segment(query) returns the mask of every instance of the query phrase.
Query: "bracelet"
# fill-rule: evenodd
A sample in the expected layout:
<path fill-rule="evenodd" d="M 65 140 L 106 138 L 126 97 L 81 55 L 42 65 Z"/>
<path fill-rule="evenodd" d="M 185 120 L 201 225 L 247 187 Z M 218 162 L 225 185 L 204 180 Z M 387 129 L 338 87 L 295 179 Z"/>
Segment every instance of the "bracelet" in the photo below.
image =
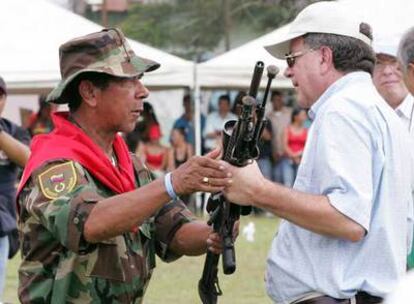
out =
<path fill-rule="evenodd" d="M 172 200 L 177 200 L 178 197 L 174 190 L 172 183 L 171 176 L 171 172 L 168 172 L 164 177 L 164 185 L 168 194 Z"/>

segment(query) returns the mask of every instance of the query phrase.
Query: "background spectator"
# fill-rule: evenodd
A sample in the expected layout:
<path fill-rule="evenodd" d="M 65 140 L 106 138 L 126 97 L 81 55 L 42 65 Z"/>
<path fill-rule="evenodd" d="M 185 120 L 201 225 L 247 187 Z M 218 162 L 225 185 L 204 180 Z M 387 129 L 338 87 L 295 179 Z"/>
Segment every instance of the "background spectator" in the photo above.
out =
<path fill-rule="evenodd" d="M 231 111 L 231 112 L 237 116 L 239 116 L 241 112 L 242 106 L 242 99 L 248 94 L 244 91 L 239 91 L 234 100 L 233 105 Z"/>
<path fill-rule="evenodd" d="M 211 113 L 207 116 L 205 130 L 204 129 L 205 146 L 206 150 L 210 151 L 221 144 L 221 133 L 223 129 L 225 123 L 230 120 L 237 120 L 237 116 L 230 112 L 230 99 L 229 95 L 220 95 L 218 102 L 218 110 Z"/>
<path fill-rule="evenodd" d="M 272 146 L 273 165 L 272 180 L 283 184 L 282 161 L 285 159 L 283 143 L 283 133 L 286 126 L 290 123 L 292 110 L 290 107 L 285 106 L 284 99 L 284 95 L 279 90 L 274 90 L 271 95 L 272 110 L 268 113 L 267 118 L 270 122 L 272 126 L 273 135 Z"/>
<path fill-rule="evenodd" d="M 168 148 L 161 144 L 160 140 L 162 135 L 160 126 L 154 123 L 150 125 L 148 133 L 148 141 L 143 141 L 139 144 L 138 149 L 138 155 L 147 166 L 152 173 L 157 177 L 163 176 L 167 167 L 168 159 Z"/>
<path fill-rule="evenodd" d="M 171 146 L 168 150 L 168 162 L 167 171 L 171 171 L 177 168 L 182 164 L 186 162 L 190 157 L 194 155 L 193 146 L 187 142 L 186 143 L 185 136 L 185 130 L 182 128 L 173 128 L 171 131 Z M 184 195 L 179 198 L 189 207 L 191 211 L 196 212 L 195 208 L 194 199 L 192 195 Z"/>
<path fill-rule="evenodd" d="M 159 124 L 152 105 L 148 102 L 143 102 L 143 110 L 142 114 L 139 118 L 137 123 L 133 131 L 127 134 L 125 137 L 128 147 L 131 152 L 136 153 L 140 142 L 148 142 L 149 138 L 148 136 L 150 127 L 155 124 L 157 125 Z"/>
<path fill-rule="evenodd" d="M 32 115 L 29 119 L 28 129 L 32 137 L 39 134 L 44 134 L 48 133 L 52 131 L 54 127 L 52 122 L 51 115 L 54 110 L 52 104 L 45 102 L 46 96 L 44 95 L 40 95 L 38 101 L 39 108 L 37 112 L 32 114 Z"/>
<path fill-rule="evenodd" d="M 16 185 L 19 168 L 25 166 L 30 153 L 28 146 L 30 139 L 29 133 L 24 129 L 18 126 L 6 119 L 1 117 L 7 98 L 7 88 L 4 81 L 0 76 L 0 302 L 2 298 L 5 280 L 7 259 L 15 254 L 18 249 L 18 237 L 16 221 L 16 212 L 15 203 Z"/>
<path fill-rule="evenodd" d="M 286 127 L 284 131 L 283 142 L 283 146 L 285 158 L 282 161 L 282 177 L 285 185 L 291 187 L 293 186 L 297 171 L 301 160 L 307 137 L 307 130 L 304 125 L 307 118 L 307 112 L 303 109 L 294 109 L 291 116 L 291 123 Z"/>
<path fill-rule="evenodd" d="M 373 74 L 373 81 L 376 88 L 385 101 L 393 108 L 402 121 L 408 131 L 412 134 L 414 134 L 414 127 L 412 122 L 413 118 L 414 100 L 413 96 L 409 92 L 403 80 L 403 76 L 400 64 L 396 57 L 396 49 L 397 48 L 383 45 L 374 45 L 374 49 L 376 52 L 376 62 Z"/>
<path fill-rule="evenodd" d="M 186 142 L 185 137 L 185 130 L 182 128 L 173 128 L 171 131 L 171 147 L 169 148 L 168 165 L 168 171 L 171 171 L 175 169 L 180 165 L 187 161 L 194 154 L 192 145 Z"/>
<path fill-rule="evenodd" d="M 173 128 L 177 128 L 184 129 L 185 135 L 185 140 L 193 146 L 193 151 L 195 148 L 195 135 L 194 112 L 194 105 L 190 95 L 188 94 L 183 97 L 183 103 L 184 113 L 173 123 Z M 200 114 L 201 133 L 202 135 L 204 130 L 205 124 L 205 116 L 202 114 Z M 204 151 L 204 144 L 202 139 L 201 147 L 202 145 L 202 151 Z"/>
<path fill-rule="evenodd" d="M 397 54 L 401 65 L 402 77 L 406 87 L 411 95 L 414 95 L 414 26 L 405 33 L 401 40 L 399 45 Z M 411 252 L 408 257 L 407 261 L 407 265 L 409 269 L 414 269 L 414 242 L 412 245 Z M 408 126 L 411 136 L 413 133 L 413 128 L 412 123 L 414 108 L 414 104 L 411 113 L 411 118 Z M 398 303 L 398 301 L 394 301 L 391 303 Z M 412 135 L 410 139 L 413 139 Z M 413 142 L 410 143 L 413 145 Z M 413 277 L 411 274 L 411 278 Z"/>

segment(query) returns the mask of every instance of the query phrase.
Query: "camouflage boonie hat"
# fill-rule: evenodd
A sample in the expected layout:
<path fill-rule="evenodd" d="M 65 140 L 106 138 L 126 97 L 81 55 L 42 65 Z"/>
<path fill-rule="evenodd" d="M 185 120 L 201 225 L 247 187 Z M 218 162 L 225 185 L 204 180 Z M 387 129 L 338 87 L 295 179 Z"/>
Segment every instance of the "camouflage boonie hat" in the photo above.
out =
<path fill-rule="evenodd" d="M 65 99 L 64 92 L 69 83 L 82 73 L 89 72 L 94 72 L 103 73 L 119 77 L 133 77 L 146 72 L 152 71 L 158 68 L 160 64 L 151 60 L 137 56 L 131 48 L 125 38 L 121 30 L 112 28 L 73 39 L 61 45 L 59 49 L 61 80 L 57 86 L 50 93 L 47 97 L 47 101 L 60 104 L 68 103 L 70 101 Z"/>

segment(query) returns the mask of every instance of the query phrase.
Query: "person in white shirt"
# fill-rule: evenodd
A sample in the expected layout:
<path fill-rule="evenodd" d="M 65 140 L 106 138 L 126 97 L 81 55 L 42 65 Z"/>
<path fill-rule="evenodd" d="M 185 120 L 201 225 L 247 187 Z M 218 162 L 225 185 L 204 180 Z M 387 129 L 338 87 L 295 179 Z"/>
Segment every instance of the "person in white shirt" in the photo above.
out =
<path fill-rule="evenodd" d="M 397 46 L 388 45 L 374 42 L 374 49 L 376 53 L 376 63 L 373 75 L 373 81 L 375 86 L 380 94 L 384 99 L 395 111 L 400 118 L 406 128 L 414 139 L 414 126 L 413 122 L 414 106 L 414 97 L 409 92 L 403 80 L 403 76 L 400 64 L 396 56 L 397 50 Z"/>
<path fill-rule="evenodd" d="M 414 96 L 414 27 L 412 27 L 404 34 L 398 46 L 397 57 L 401 64 L 402 78 L 409 92 Z M 413 291 L 414 281 L 414 270 L 410 270 L 404 278 L 402 278 L 394 290 L 388 296 L 385 302 L 387 304 L 405 304 L 414 303 L 414 295 Z M 414 255 L 412 251 L 408 259 L 408 266 L 413 269 L 414 263 Z"/>
<path fill-rule="evenodd" d="M 210 151 L 219 146 L 221 139 L 221 133 L 223 129 L 225 123 L 230 120 L 237 120 L 237 116 L 230 112 L 231 105 L 230 102 L 230 97 L 227 95 L 220 95 L 218 102 L 218 110 L 211 113 L 207 116 L 206 123 L 204 131 L 205 145 L 206 150 Z"/>
<path fill-rule="evenodd" d="M 276 90 L 274 90 L 271 95 L 272 110 L 267 114 L 267 120 L 271 123 L 272 127 L 273 134 L 272 143 L 272 151 L 273 165 L 272 180 L 276 182 L 285 184 L 290 186 L 290 184 L 284 177 L 283 171 L 283 167 L 284 163 L 289 161 L 287 156 L 285 154 L 283 141 L 283 137 L 285 129 L 291 121 L 292 112 L 292 108 L 285 105 L 283 92 Z"/>
<path fill-rule="evenodd" d="M 284 73 L 292 82 L 297 94 L 299 107 L 309 108 L 309 115 L 312 120 L 302 159 L 293 188 L 291 189 L 265 179 L 260 172 L 256 163 L 241 168 L 231 167 L 232 185 L 224 190 L 226 197 L 233 202 L 262 208 L 283 218 L 270 250 L 267 262 L 266 279 L 267 292 L 275 303 L 323 304 L 336 303 L 381 303 L 384 297 L 405 273 L 407 252 L 411 245 L 413 230 L 413 172 L 410 153 L 407 148 L 409 137 L 398 117 L 380 96 L 373 84 L 371 76 L 375 65 L 375 55 L 371 46 L 372 34 L 370 26 L 354 11 L 350 11 L 338 1 L 322 1 L 311 4 L 302 11 L 290 25 L 288 32 L 266 48 L 274 56 L 280 59 L 286 59 L 288 66 Z"/>

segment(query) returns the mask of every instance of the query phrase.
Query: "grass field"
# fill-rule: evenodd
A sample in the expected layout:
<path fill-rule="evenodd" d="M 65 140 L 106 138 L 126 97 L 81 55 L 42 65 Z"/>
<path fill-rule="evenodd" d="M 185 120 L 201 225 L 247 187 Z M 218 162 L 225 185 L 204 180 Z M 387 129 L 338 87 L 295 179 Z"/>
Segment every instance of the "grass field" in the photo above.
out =
<path fill-rule="evenodd" d="M 232 303 L 242 304 L 253 303 L 270 304 L 271 302 L 266 295 L 263 280 L 267 254 L 271 242 L 279 224 L 279 218 L 258 217 L 248 216 L 241 219 L 240 232 L 245 225 L 251 221 L 255 223 L 256 232 L 254 242 L 248 242 L 241 233 L 236 244 L 236 253 L 237 269 L 235 274 L 227 276 L 223 275 L 220 260 L 219 277 L 220 285 L 224 295 L 219 298 L 219 304 Z M 184 257 L 170 264 L 164 263 L 158 260 L 157 265 L 145 297 L 144 304 L 182 303 L 185 304 L 200 303 L 198 296 L 197 285 L 201 275 L 204 262 L 204 257 Z M 8 265 L 8 271 L 5 292 L 4 301 L 11 303 L 18 303 L 17 296 L 17 270 L 20 258 L 16 256 Z"/>

